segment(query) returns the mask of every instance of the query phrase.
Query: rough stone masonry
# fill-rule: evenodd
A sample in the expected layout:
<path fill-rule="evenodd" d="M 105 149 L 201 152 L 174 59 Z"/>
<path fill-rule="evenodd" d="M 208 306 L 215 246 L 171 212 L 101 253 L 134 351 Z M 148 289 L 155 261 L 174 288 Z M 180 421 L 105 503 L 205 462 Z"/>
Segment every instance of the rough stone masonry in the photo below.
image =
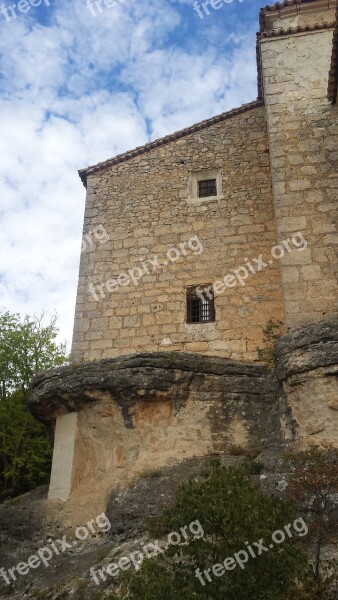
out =
<path fill-rule="evenodd" d="M 258 100 L 79 172 L 87 191 L 84 224 L 84 239 L 100 229 L 106 235 L 95 244 L 83 244 L 76 308 L 71 366 L 39 376 L 34 383 L 30 404 L 33 414 L 55 428 L 55 442 L 50 498 L 64 501 L 67 513 L 104 509 L 110 490 L 127 484 L 145 470 L 163 467 L 190 458 L 228 452 L 234 446 L 262 449 L 296 440 L 303 445 L 310 441 L 338 443 L 337 330 L 337 197 L 338 191 L 337 33 L 336 1 L 330 0 L 289 0 L 261 10 L 257 44 Z M 288 333 L 278 344 L 276 372 L 257 362 L 257 348 L 263 344 L 263 331 L 268 321 L 282 320 Z M 220 292 L 220 281 L 240 267 L 258 263 L 267 265 L 250 273 L 243 285 L 229 285 Z M 188 318 L 189 290 L 209 286 L 213 307 L 201 299 L 196 320 Z M 144 273 L 137 286 L 127 282 L 124 273 L 150 261 L 160 267 Z M 105 293 L 94 295 L 92 291 L 104 285 Z M 203 251 L 193 252 L 193 238 Z M 295 247 L 294 240 L 304 239 L 303 247 Z"/>
<path fill-rule="evenodd" d="M 333 34 L 335 26 L 335 1 L 314 0 L 310 2 L 291 2 L 262 10 L 260 18 L 261 30 L 258 35 L 259 93 L 258 101 L 213 118 L 128 153 L 81 171 L 80 175 L 87 188 L 83 235 L 102 224 L 109 235 L 108 242 L 82 252 L 73 342 L 74 358 L 97 359 L 148 351 L 188 351 L 240 360 L 256 360 L 256 350 L 262 341 L 263 329 L 269 319 L 283 320 L 287 327 L 296 327 L 320 321 L 337 313 L 337 156 L 338 119 L 336 106 L 327 99 L 328 80 L 333 51 Z M 216 321 L 202 324 L 186 322 L 186 291 L 189 286 L 211 284 L 259 255 L 268 263 L 273 245 L 289 239 L 300 230 L 308 243 L 303 252 L 294 250 L 248 279 L 245 286 L 229 287 L 215 298 Z M 165 257 L 169 248 L 175 248 L 196 234 L 201 242 L 204 252 L 197 256 L 190 252 L 142 279 L 138 285 L 122 285 L 96 302 L 89 287 L 117 279 L 121 273 L 154 256 Z M 212 178 L 217 180 L 216 196 L 198 197 L 196 181 Z"/>

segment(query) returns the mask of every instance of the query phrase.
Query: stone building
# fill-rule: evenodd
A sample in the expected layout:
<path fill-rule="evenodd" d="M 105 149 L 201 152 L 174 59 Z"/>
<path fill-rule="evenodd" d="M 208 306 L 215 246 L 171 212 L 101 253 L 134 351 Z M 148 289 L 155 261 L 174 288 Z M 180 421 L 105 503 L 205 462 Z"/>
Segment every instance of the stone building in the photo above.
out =
<path fill-rule="evenodd" d="M 35 379 L 30 409 L 39 419 L 56 424 L 55 445 L 50 497 L 85 505 L 102 506 L 111 487 L 124 484 L 145 469 L 156 468 L 192 457 L 225 451 L 231 445 L 266 447 L 278 440 L 296 439 L 338 442 L 338 386 L 336 234 L 338 174 L 337 49 L 338 45 L 337 8 L 335 0 L 289 0 L 261 10 L 257 40 L 258 100 L 83 170 L 79 174 L 87 190 L 83 239 L 72 351 L 75 365 Z M 257 361 L 257 348 L 262 345 L 263 331 L 269 320 L 282 320 L 288 333 L 278 347 L 278 373 L 272 373 Z"/>
<path fill-rule="evenodd" d="M 336 4 L 334 0 L 297 0 L 262 9 L 260 16 L 260 32 L 257 39 L 258 75 L 258 100 L 81 171 L 80 176 L 87 189 L 83 236 L 92 236 L 93 243 L 83 244 L 74 329 L 73 354 L 75 358 L 99 359 L 146 351 L 183 350 L 242 360 L 257 360 L 256 348 L 261 344 L 263 329 L 269 319 L 285 321 L 286 327 L 292 328 L 319 321 L 337 312 L 337 280 L 335 272 L 335 204 L 338 184 L 337 149 L 336 67 L 332 58 L 337 46 L 332 44 Z M 192 323 L 187 314 L 189 289 L 214 283 L 213 299 L 197 300 Z M 95 230 L 101 227 L 107 234 L 95 240 Z M 289 240 L 298 232 L 298 247 Z"/>

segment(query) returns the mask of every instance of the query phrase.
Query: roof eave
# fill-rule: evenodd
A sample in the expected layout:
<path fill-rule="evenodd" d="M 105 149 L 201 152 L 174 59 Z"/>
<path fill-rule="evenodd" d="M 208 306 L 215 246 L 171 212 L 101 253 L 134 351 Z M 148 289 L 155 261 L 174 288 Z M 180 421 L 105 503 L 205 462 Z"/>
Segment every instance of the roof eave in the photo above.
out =
<path fill-rule="evenodd" d="M 273 13 L 278 13 L 280 14 L 283 9 L 290 9 L 294 11 L 298 14 L 302 11 L 302 7 L 305 10 L 311 10 L 311 7 L 308 5 L 321 3 L 327 5 L 327 7 L 334 6 L 335 0 L 284 0 L 275 4 L 271 6 L 266 6 L 260 10 L 259 18 L 260 30 L 261 33 L 267 29 L 267 18 L 273 16 Z"/>
<path fill-rule="evenodd" d="M 104 162 L 93 165 L 78 171 L 80 179 L 85 187 L 87 186 L 87 180 L 89 175 L 99 172 L 117 164 L 124 162 L 142 154 L 149 152 L 152 150 L 170 143 L 201 130 L 246 112 L 261 107 L 264 103 L 260 97 L 255 101 L 244 105 L 198 123 L 194 125 L 154 141 L 112 158 Z"/>

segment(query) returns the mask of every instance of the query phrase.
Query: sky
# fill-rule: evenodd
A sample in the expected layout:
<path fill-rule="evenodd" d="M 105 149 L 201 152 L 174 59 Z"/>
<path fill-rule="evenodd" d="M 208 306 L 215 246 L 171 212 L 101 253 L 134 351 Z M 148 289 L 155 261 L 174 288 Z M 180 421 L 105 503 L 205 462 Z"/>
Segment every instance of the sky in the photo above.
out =
<path fill-rule="evenodd" d="M 208 8 L 208 16 L 198 2 L 197 7 L 203 19 L 193 7 L 193 0 L 117 0 L 102 0 L 96 4 L 96 0 L 16 0 L 18 7 L 13 8 L 14 0 L 0 0 L 0 311 L 33 315 L 58 313 L 59 339 L 71 342 L 81 246 L 85 191 L 76 171 L 80 169 L 256 99 L 257 95 L 255 44 L 259 10 L 264 3 L 257 0 L 218 1 L 219 9 Z"/>

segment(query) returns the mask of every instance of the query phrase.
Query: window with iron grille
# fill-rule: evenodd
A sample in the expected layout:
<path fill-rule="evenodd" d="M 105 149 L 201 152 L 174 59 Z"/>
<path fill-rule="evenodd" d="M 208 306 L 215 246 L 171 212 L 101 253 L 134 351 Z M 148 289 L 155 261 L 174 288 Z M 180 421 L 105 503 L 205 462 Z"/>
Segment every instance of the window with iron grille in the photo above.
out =
<path fill-rule="evenodd" d="M 215 316 L 214 293 L 211 285 L 201 285 L 199 286 L 195 286 L 187 289 L 187 323 L 206 323 L 215 321 Z"/>
<path fill-rule="evenodd" d="M 198 181 L 198 194 L 200 198 L 204 197 L 213 196 L 217 196 L 217 186 L 216 179 L 211 179 L 207 180 L 204 180 Z"/>

